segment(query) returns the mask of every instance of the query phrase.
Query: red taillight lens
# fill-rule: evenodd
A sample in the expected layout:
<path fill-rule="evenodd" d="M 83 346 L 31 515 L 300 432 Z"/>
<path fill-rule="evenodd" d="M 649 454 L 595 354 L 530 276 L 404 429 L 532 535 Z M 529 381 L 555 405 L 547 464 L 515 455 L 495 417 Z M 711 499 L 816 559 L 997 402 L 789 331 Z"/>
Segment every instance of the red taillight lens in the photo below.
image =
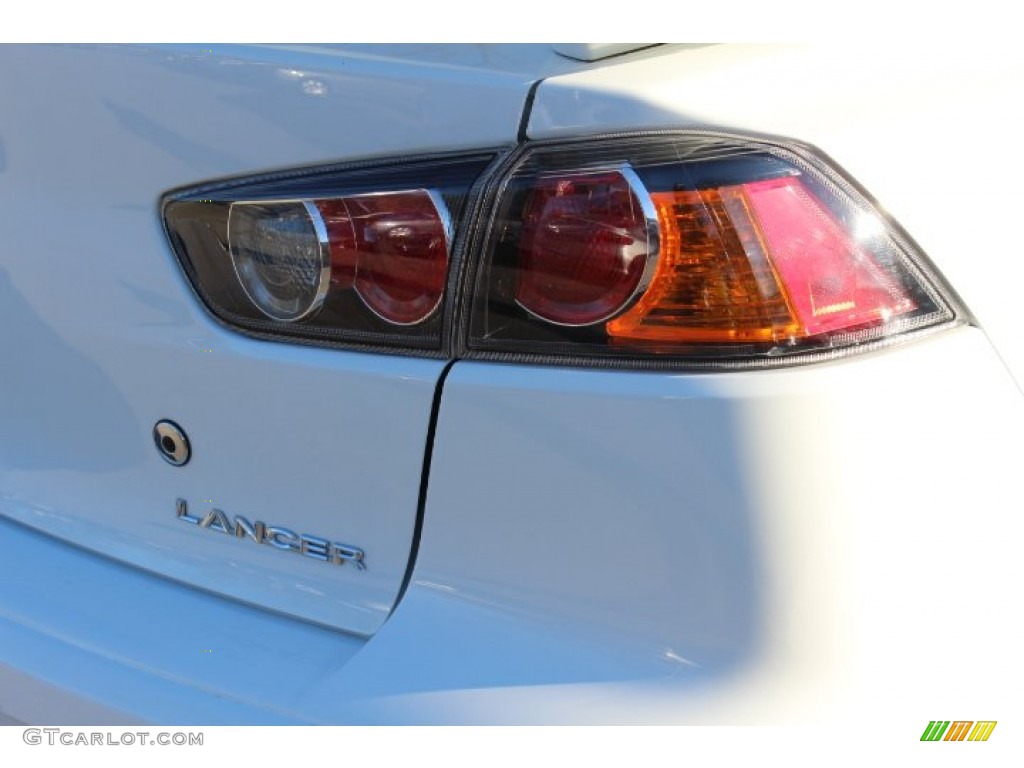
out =
<path fill-rule="evenodd" d="M 888 274 L 868 248 L 864 247 L 804 185 L 799 178 L 788 177 L 743 185 L 742 189 L 761 231 L 780 279 L 785 286 L 805 335 L 811 336 L 827 332 L 851 329 L 874 323 L 881 323 L 912 312 L 917 307 L 895 275 Z"/>
<path fill-rule="evenodd" d="M 582 357 L 645 360 L 706 361 L 710 359 L 780 361 L 808 352 L 846 348 L 955 319 L 918 257 L 911 254 L 864 200 L 841 180 L 794 151 L 730 138 L 693 136 L 617 139 L 538 147 L 524 154 L 504 185 L 476 281 L 469 344 L 475 354 Z"/>
<path fill-rule="evenodd" d="M 423 189 L 326 199 L 257 203 L 244 202 L 232 204 L 228 224 L 228 248 L 243 290 L 257 308 L 273 320 L 298 321 L 320 309 L 329 288 L 335 292 L 352 289 L 372 312 L 388 323 L 399 325 L 419 324 L 432 314 L 441 301 L 447 274 L 451 233 L 448 211 L 441 197 Z"/>
<path fill-rule="evenodd" d="M 437 308 L 443 303 L 453 242 L 471 185 L 494 157 L 488 153 L 453 157 L 335 169 L 314 169 L 219 184 L 169 196 L 164 209 L 168 232 L 190 279 L 211 311 L 230 325 L 264 335 L 296 337 L 316 342 L 396 346 L 439 353 L 444 320 Z"/>
<path fill-rule="evenodd" d="M 596 365 L 730 367 L 807 361 L 957 322 L 959 304 L 934 270 L 852 185 L 803 147 L 707 133 L 681 132 L 534 143 L 496 161 L 493 152 L 298 171 L 217 183 L 166 196 L 164 212 L 168 233 L 188 276 L 206 306 L 226 324 L 264 336 L 298 338 L 315 343 L 392 347 L 419 354 Z M 471 188 L 478 192 L 467 236 L 458 233 Z M 460 301 L 442 312 L 448 286 L 458 283 Z"/>
<path fill-rule="evenodd" d="M 356 235 L 357 265 L 355 279 L 355 290 L 368 307 L 386 321 L 402 325 L 418 323 L 430 316 L 440 303 L 446 280 L 449 257 L 450 225 L 444 203 L 425 190 L 353 197 L 347 201 Z"/>
<path fill-rule="evenodd" d="M 527 311 L 548 322 L 570 326 L 590 325 L 613 316 L 623 309 L 637 293 L 652 258 L 656 256 L 657 242 L 649 237 L 654 215 L 649 203 L 645 206 L 625 173 L 617 171 L 573 174 L 540 179 L 531 194 L 523 215 L 523 233 L 520 241 L 517 279 L 516 300 Z"/>
<path fill-rule="evenodd" d="M 337 198 L 267 204 L 236 203 L 229 218 L 228 242 L 243 287 L 259 308 L 275 320 L 298 320 L 320 307 L 311 303 L 301 312 L 283 313 L 259 298 L 270 291 L 268 278 L 269 267 L 259 272 L 238 269 L 243 251 L 255 264 L 271 263 L 277 273 L 294 273 L 298 246 L 295 236 L 281 244 L 277 230 L 297 228 L 291 223 L 296 211 L 319 222 L 307 224 L 312 249 L 321 247 L 314 234 L 322 229 L 329 255 L 329 272 L 325 272 L 323 293 L 327 293 L 327 274 L 331 290 L 342 291 L 352 287 L 367 307 L 383 320 L 399 326 L 420 323 L 432 314 L 441 301 L 447 274 L 451 233 L 451 223 L 443 200 L 425 189 Z M 231 224 L 242 220 L 248 229 Z M 235 211 L 246 211 L 245 219 Z M 243 240 L 247 248 L 238 247 Z"/>

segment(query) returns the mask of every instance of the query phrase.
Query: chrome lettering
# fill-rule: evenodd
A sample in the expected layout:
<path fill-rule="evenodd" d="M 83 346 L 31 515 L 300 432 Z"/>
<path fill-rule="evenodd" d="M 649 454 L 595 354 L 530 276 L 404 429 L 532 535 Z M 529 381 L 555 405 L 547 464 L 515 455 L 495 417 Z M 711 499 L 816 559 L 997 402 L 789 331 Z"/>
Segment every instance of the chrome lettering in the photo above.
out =
<path fill-rule="evenodd" d="M 281 550 L 294 552 L 319 561 L 341 566 L 347 564 L 359 570 L 366 570 L 365 555 L 362 549 L 304 533 L 300 535 L 290 529 L 278 526 L 268 526 L 260 520 L 251 521 L 240 515 L 230 517 L 220 509 L 214 508 L 201 517 L 189 515 L 187 501 L 180 498 L 176 500 L 175 511 L 177 519 L 210 530 L 225 533 L 239 539 L 250 539 L 256 543 L 267 544 Z"/>
<path fill-rule="evenodd" d="M 290 530 L 285 528 L 271 526 L 266 528 L 266 536 L 264 542 L 280 549 L 296 551 L 300 551 L 299 535 Z"/>
<path fill-rule="evenodd" d="M 231 526 L 224 512 L 215 508 L 206 514 L 199 524 L 201 527 L 225 533 L 231 533 Z"/>
<path fill-rule="evenodd" d="M 176 501 L 176 514 L 178 519 L 194 524 L 199 524 L 201 519 L 190 515 L 188 513 L 186 500 L 179 498 Z"/>
<path fill-rule="evenodd" d="M 323 561 L 328 561 L 330 556 L 331 547 L 331 543 L 324 539 L 306 534 L 301 534 L 301 553 L 312 558 Z"/>
<path fill-rule="evenodd" d="M 364 555 L 363 550 L 335 542 L 333 545 L 333 555 L 331 561 L 338 565 L 342 565 L 347 562 L 353 563 L 357 570 L 365 570 Z"/>
<path fill-rule="evenodd" d="M 235 519 L 234 535 L 238 538 L 243 538 L 248 537 L 257 543 L 264 543 L 266 536 L 266 527 L 263 522 L 258 521 L 252 523 L 242 516 L 236 516 Z"/>

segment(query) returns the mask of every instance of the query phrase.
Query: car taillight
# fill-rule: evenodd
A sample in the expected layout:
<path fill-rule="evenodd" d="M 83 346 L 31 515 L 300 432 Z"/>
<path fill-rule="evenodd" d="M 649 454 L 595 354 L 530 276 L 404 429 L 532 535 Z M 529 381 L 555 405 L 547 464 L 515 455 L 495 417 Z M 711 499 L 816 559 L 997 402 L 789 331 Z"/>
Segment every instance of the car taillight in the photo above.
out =
<path fill-rule="evenodd" d="M 454 239 L 470 188 L 494 155 L 476 155 L 342 169 L 284 173 L 197 188 L 169 196 L 163 210 L 171 240 L 198 294 L 217 317 L 241 329 L 271 336 L 353 344 L 386 345 L 441 352 L 441 313 Z"/>
<path fill-rule="evenodd" d="M 516 300 L 525 310 L 550 323 L 571 326 L 590 325 L 618 314 L 649 280 L 658 249 L 657 231 L 653 208 L 644 204 L 645 194 L 632 172 L 626 169 L 569 174 L 539 179 L 524 208 L 518 258 Z"/>
<path fill-rule="evenodd" d="M 421 322 L 430 316 L 440 304 L 448 272 L 451 225 L 445 204 L 439 197 L 424 190 L 419 191 L 357 196 L 347 201 L 355 233 L 355 290 L 368 307 L 384 320 L 397 325 L 409 325 Z"/>
<path fill-rule="evenodd" d="M 468 347 L 471 355 L 501 359 L 622 361 L 630 364 L 661 361 L 698 364 L 791 361 L 806 353 L 841 350 L 952 320 L 955 316 L 924 264 L 866 201 L 843 180 L 801 152 L 772 144 L 710 135 L 672 135 L 543 144 L 522 153 L 492 204 L 495 211 L 476 272 Z"/>
<path fill-rule="evenodd" d="M 212 184 L 167 195 L 163 211 L 171 242 L 198 295 L 218 318 L 236 328 L 270 338 L 397 350 L 434 356 L 630 367 L 758 367 L 805 362 L 867 348 L 957 322 L 964 312 L 927 261 L 873 205 L 838 172 L 804 147 L 766 140 L 693 132 L 667 133 L 531 143 L 505 153 L 483 153 L 286 172 Z"/>
<path fill-rule="evenodd" d="M 247 202 L 231 204 L 228 214 L 228 248 L 239 283 L 251 302 L 269 318 L 282 321 L 297 321 L 317 310 L 326 296 L 331 272 L 330 250 L 327 231 L 316 207 L 309 200 L 259 203 Z"/>
<path fill-rule="evenodd" d="M 708 342 L 792 340 L 879 323 L 911 312 L 917 307 L 894 275 L 887 274 L 874 255 L 855 240 L 797 177 L 790 176 L 747 184 L 653 194 L 666 239 L 654 283 L 634 308 L 608 323 L 606 330 L 613 338 Z"/>

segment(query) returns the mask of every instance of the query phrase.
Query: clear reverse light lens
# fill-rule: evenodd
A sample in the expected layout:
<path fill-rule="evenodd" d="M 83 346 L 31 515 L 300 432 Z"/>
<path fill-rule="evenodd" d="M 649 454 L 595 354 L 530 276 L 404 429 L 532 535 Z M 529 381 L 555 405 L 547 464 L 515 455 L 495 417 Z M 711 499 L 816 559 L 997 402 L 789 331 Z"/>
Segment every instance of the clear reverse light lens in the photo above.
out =
<path fill-rule="evenodd" d="M 270 319 L 282 321 L 295 321 L 311 315 L 322 305 L 329 286 L 331 269 L 330 249 L 327 231 L 317 207 L 306 201 L 287 201 L 283 202 L 237 203 L 231 205 L 228 218 L 228 239 L 230 256 L 241 286 L 254 305 Z"/>

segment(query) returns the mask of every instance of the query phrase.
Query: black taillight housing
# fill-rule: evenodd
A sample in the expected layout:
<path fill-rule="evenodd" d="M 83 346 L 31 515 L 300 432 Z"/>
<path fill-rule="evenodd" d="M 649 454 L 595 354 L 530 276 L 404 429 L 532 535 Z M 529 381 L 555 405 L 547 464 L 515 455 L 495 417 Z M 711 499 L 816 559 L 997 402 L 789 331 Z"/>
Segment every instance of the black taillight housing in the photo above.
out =
<path fill-rule="evenodd" d="M 239 330 L 266 337 L 335 344 L 406 349 L 420 353 L 442 354 L 442 306 L 471 188 L 495 157 L 493 151 L 475 154 L 293 171 L 208 184 L 168 194 L 162 206 L 168 236 L 196 293 L 218 319 Z"/>
<path fill-rule="evenodd" d="M 216 317 L 235 329 L 267 338 L 453 358 L 620 367 L 702 369 L 788 365 L 848 354 L 955 324 L 968 316 L 954 294 L 906 235 L 857 187 L 816 151 L 793 142 L 698 131 L 665 132 L 529 142 L 517 148 L 281 172 L 208 184 L 165 195 L 162 212 L 171 243 L 198 296 Z"/>
<path fill-rule="evenodd" d="M 745 137 L 689 132 L 538 142 L 524 148 L 508 167 L 490 200 L 487 227 L 475 246 L 466 339 L 467 355 L 483 359 L 621 366 L 728 367 L 805 362 L 954 322 L 958 312 L 936 273 L 900 233 L 855 187 L 804 147 Z"/>

